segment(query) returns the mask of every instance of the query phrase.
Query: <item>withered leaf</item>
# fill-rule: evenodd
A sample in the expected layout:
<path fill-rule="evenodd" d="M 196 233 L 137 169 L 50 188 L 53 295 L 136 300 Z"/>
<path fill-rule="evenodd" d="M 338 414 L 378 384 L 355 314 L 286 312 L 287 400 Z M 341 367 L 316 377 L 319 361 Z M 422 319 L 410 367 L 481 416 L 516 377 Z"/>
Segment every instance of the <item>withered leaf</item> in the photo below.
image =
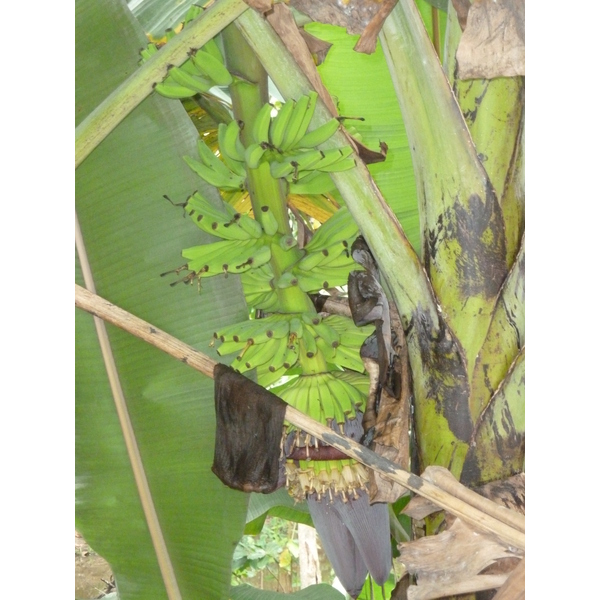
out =
<path fill-rule="evenodd" d="M 290 0 L 289 4 L 299 11 L 305 14 L 315 21 L 323 23 L 345 27 L 348 33 L 353 35 L 362 33 L 365 28 L 381 7 L 381 1 L 373 0 L 350 0 L 347 2 L 340 2 L 336 0 L 323 0 L 316 2 L 313 0 Z"/>
<path fill-rule="evenodd" d="M 281 447 L 284 418 L 287 405 L 279 398 L 226 365 L 218 364 L 214 370 L 215 403 L 216 417 L 216 434 L 214 460 L 212 470 L 227 487 L 247 492 L 271 493 L 283 485 L 286 477 L 282 474 Z"/>
<path fill-rule="evenodd" d="M 410 451 L 409 442 L 410 393 L 408 359 L 400 318 L 392 319 L 390 306 L 380 282 L 377 265 L 364 239 L 360 235 L 352 245 L 352 257 L 366 269 L 361 272 L 355 271 L 350 274 L 348 281 L 348 297 L 353 319 L 356 325 L 375 323 L 376 332 L 365 340 L 360 352 L 365 367 L 369 374 L 371 382 L 363 423 L 366 434 L 363 443 L 376 453 L 394 462 L 403 468 L 408 468 Z M 370 471 L 369 488 L 371 502 L 394 502 L 407 491 L 404 487 L 383 477 L 378 473 Z"/>
<path fill-rule="evenodd" d="M 299 30 L 289 7 L 281 3 L 273 5 L 273 9 L 267 16 L 267 20 L 276 32 L 300 68 L 309 80 L 316 91 L 329 110 L 334 116 L 337 115 L 337 108 L 327 89 L 324 85 L 318 72 L 310 50 L 304 37 Z"/>
<path fill-rule="evenodd" d="M 452 4 L 457 14 L 458 20 L 460 26 L 462 31 L 464 31 L 467 23 L 467 18 L 469 10 L 471 6 L 470 0 L 452 0 Z"/>
<path fill-rule="evenodd" d="M 273 7 L 273 0 L 244 0 L 245 3 L 250 7 L 254 9 L 262 14 L 269 12 Z"/>
<path fill-rule="evenodd" d="M 307 46 L 317 66 L 323 63 L 328 52 L 332 45 L 332 44 L 316 37 L 307 32 L 302 26 L 299 31 Z"/>
<path fill-rule="evenodd" d="M 506 580 L 506 574 L 480 574 L 483 570 L 502 559 L 509 558 L 520 558 L 519 554 L 505 547 L 492 535 L 476 532 L 459 519 L 455 519 L 449 529 L 437 535 L 426 537 L 400 545 L 401 560 L 411 574 L 417 575 L 418 585 L 409 587 L 408 597 L 412 600 L 424 600 L 500 587 Z"/>
<path fill-rule="evenodd" d="M 500 77 L 525 76 L 525 53 L 524 0 L 475 0 L 469 9 L 466 27 L 459 43 L 456 55 L 459 79 L 489 79 Z"/>

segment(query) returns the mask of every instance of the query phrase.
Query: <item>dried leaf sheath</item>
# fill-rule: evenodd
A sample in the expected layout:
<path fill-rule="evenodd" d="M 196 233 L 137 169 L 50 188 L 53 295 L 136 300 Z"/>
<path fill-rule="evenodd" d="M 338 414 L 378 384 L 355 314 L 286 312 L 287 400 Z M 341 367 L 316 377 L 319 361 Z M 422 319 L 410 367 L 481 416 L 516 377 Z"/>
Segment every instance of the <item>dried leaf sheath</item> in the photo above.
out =
<path fill-rule="evenodd" d="M 224 364 L 217 364 L 214 370 L 215 386 L 215 403 L 217 426 L 213 471 L 226 486 L 246 492 L 271 493 L 284 484 L 280 469 L 281 440 L 286 404 L 281 400 L 266 390 Z"/>

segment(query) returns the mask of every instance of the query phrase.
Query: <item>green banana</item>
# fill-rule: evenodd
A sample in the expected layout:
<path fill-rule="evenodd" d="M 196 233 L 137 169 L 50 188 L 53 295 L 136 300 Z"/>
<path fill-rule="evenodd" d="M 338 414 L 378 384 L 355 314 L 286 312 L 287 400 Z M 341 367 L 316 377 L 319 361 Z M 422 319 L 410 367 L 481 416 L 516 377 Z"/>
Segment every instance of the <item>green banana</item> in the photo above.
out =
<path fill-rule="evenodd" d="M 298 285 L 298 279 L 291 271 L 286 271 L 281 274 L 281 276 L 275 280 L 275 285 L 277 289 L 283 289 Z"/>
<path fill-rule="evenodd" d="M 202 276 L 207 277 L 229 272 L 240 273 L 246 270 L 265 263 L 269 260 L 271 254 L 269 245 L 264 245 L 262 240 L 251 239 L 245 240 L 228 240 L 184 249 L 181 255 L 188 260 L 188 269 Z"/>
<path fill-rule="evenodd" d="M 299 344 L 301 353 L 303 352 L 309 359 L 315 356 L 318 350 L 317 351 L 316 341 L 314 336 L 310 330 L 306 326 L 303 329 L 303 335 L 301 340 Z"/>
<path fill-rule="evenodd" d="M 305 271 L 311 271 L 319 266 L 327 257 L 324 250 L 317 252 L 309 252 L 297 263 L 297 267 Z"/>
<path fill-rule="evenodd" d="M 268 326 L 263 323 L 268 319 L 250 319 L 245 321 L 226 326 L 214 334 L 215 339 L 219 339 L 223 342 L 227 342 L 231 341 L 236 342 L 242 342 L 246 343 L 251 340 L 253 341 L 253 337 L 258 333 L 263 331 Z"/>
<path fill-rule="evenodd" d="M 275 118 L 272 120 L 269 131 L 271 144 L 276 148 L 279 149 L 284 137 L 286 128 L 294 107 L 294 101 L 289 100 L 282 105 L 282 106 Z"/>
<path fill-rule="evenodd" d="M 243 189 L 244 183 L 244 179 L 228 170 L 227 176 L 219 170 L 217 171 L 187 156 L 183 156 L 184 159 L 188 165 L 193 170 L 203 179 L 208 183 L 220 189 L 235 191 Z"/>
<path fill-rule="evenodd" d="M 202 139 L 198 139 L 197 148 L 198 148 L 198 152 L 203 163 L 208 167 L 222 174 L 223 176 L 228 178 L 231 174 L 231 170 L 228 165 L 224 164 L 210 149 Z"/>
<path fill-rule="evenodd" d="M 276 234 L 279 226 L 276 218 L 273 212 L 268 205 L 261 206 L 260 220 L 262 227 L 264 231 L 267 235 L 271 236 Z"/>
<path fill-rule="evenodd" d="M 256 220 L 251 217 L 247 215 L 240 215 L 238 222 L 240 227 L 244 230 L 252 237 L 256 239 L 260 238 L 264 234 L 261 226 Z"/>
<path fill-rule="evenodd" d="M 276 308 L 280 302 L 276 292 L 271 291 L 269 292 L 249 292 L 251 293 L 244 292 L 247 304 L 251 308 L 258 309 L 269 312 Z"/>
<path fill-rule="evenodd" d="M 329 173 L 334 172 L 341 172 L 349 170 L 355 167 L 356 165 L 355 159 L 351 157 L 348 157 L 337 161 L 325 167 L 322 167 L 316 170 Z"/>
<path fill-rule="evenodd" d="M 291 115 L 288 121 L 283 138 L 279 147 L 283 151 L 284 151 L 291 147 L 292 143 L 294 142 L 306 114 L 309 104 L 309 96 L 303 95 L 296 101 Z"/>
<path fill-rule="evenodd" d="M 305 134 L 294 146 L 294 148 L 314 148 L 327 140 L 337 131 L 340 126 L 340 122 L 337 119 L 333 118 L 316 129 Z"/>
<path fill-rule="evenodd" d="M 298 360 L 298 346 L 297 342 L 288 342 L 287 347 L 282 366 L 288 369 L 292 368 Z"/>
<path fill-rule="evenodd" d="M 236 357 L 231 366 L 242 373 L 255 368 L 271 360 L 271 359 L 279 347 L 280 340 L 275 339 L 271 339 L 263 343 L 251 345 L 242 357 Z"/>
<path fill-rule="evenodd" d="M 204 231 L 211 234 L 226 240 L 242 240 L 257 239 L 239 226 L 235 219 L 230 219 L 226 221 L 222 219 L 223 214 L 216 211 L 209 213 L 205 210 L 204 214 L 198 213 L 195 219 L 197 226 Z M 220 215 L 216 219 L 210 217 L 216 214 Z"/>
<path fill-rule="evenodd" d="M 231 84 L 233 79 L 230 73 L 221 60 L 219 60 L 212 54 L 205 50 L 200 49 L 196 53 L 192 54 L 192 59 L 197 69 L 217 86 L 227 86 Z"/>
<path fill-rule="evenodd" d="M 255 344 L 260 344 L 265 342 L 270 339 L 280 339 L 287 338 L 289 334 L 289 321 L 286 319 L 274 319 L 270 317 L 266 319 L 261 319 L 261 321 L 268 321 L 268 323 L 264 323 L 263 328 L 256 331 L 251 338 Z M 278 317 L 281 315 L 272 315 Z"/>
<path fill-rule="evenodd" d="M 301 195 L 311 195 L 328 194 L 336 189 L 335 185 L 328 173 L 315 171 L 302 179 L 301 181 L 293 181 L 289 183 L 289 190 L 290 194 Z"/>
<path fill-rule="evenodd" d="M 308 325 L 315 325 L 319 324 L 322 320 L 322 316 L 318 314 L 304 312 L 304 313 L 301 314 L 301 318 L 304 323 Z"/>
<path fill-rule="evenodd" d="M 335 329 L 331 327 L 327 324 L 326 319 L 323 319 L 320 323 L 316 325 L 312 325 L 315 334 L 322 338 L 327 344 L 333 348 L 335 348 L 340 345 L 340 337 L 338 333 Z"/>
<path fill-rule="evenodd" d="M 326 381 L 331 393 L 339 404 L 343 413 L 348 419 L 352 419 L 356 417 L 356 404 L 348 389 L 353 387 L 334 377 L 332 377 Z"/>
<path fill-rule="evenodd" d="M 305 136 L 315 111 L 319 95 L 315 91 L 311 91 L 308 96 L 308 105 L 300 125 L 293 139 L 288 146 L 289 150 L 295 148 L 299 141 Z"/>
<path fill-rule="evenodd" d="M 176 83 L 180 85 L 196 91 L 196 93 L 206 93 L 212 86 L 212 82 L 199 77 L 197 77 L 187 72 L 183 68 L 174 66 L 168 70 L 168 78 L 172 79 Z"/>
<path fill-rule="evenodd" d="M 278 382 L 286 373 L 286 369 L 283 367 L 275 371 L 271 372 L 267 366 L 268 365 L 263 364 L 257 368 L 257 383 L 263 387 L 267 388 Z"/>
<path fill-rule="evenodd" d="M 219 148 L 222 154 L 229 156 L 233 160 L 243 163 L 245 159 L 244 154 L 246 149 L 242 149 L 241 153 L 237 142 L 240 132 L 240 128 L 239 124 L 236 120 L 232 120 L 228 124 L 220 123 L 218 127 L 218 138 Z"/>
<path fill-rule="evenodd" d="M 303 324 L 301 320 L 297 317 L 293 317 L 290 321 L 289 327 L 290 329 L 290 336 L 297 340 L 301 339 L 303 335 Z"/>
<path fill-rule="evenodd" d="M 289 250 L 297 245 L 297 241 L 295 237 L 291 234 L 287 234 L 280 237 L 279 242 L 280 247 L 285 251 Z"/>
<path fill-rule="evenodd" d="M 271 104 L 267 103 L 258 112 L 254 120 L 252 131 L 252 136 L 255 143 L 260 144 L 264 142 L 269 142 L 269 130 L 271 122 L 271 114 L 273 107 Z"/>
<path fill-rule="evenodd" d="M 326 343 L 324 339 L 320 337 L 315 337 L 315 340 L 318 351 L 324 356 L 327 362 L 335 364 L 335 359 L 336 349 L 330 345 Z"/>
<path fill-rule="evenodd" d="M 273 282 L 274 275 L 270 265 L 267 265 L 248 271 L 241 275 L 241 279 L 245 294 L 247 292 L 255 293 L 258 292 L 266 292 L 273 291 L 274 287 Z M 260 230 L 262 236 L 262 227 Z"/>
<path fill-rule="evenodd" d="M 221 344 L 217 350 L 217 353 L 222 356 L 236 352 L 239 352 L 245 348 L 248 344 L 247 342 L 236 342 L 230 341 L 232 342 L 225 342 Z"/>
<path fill-rule="evenodd" d="M 252 256 L 244 263 L 240 265 L 236 266 L 236 269 L 240 269 L 248 265 L 248 267 L 253 269 L 264 265 L 270 261 L 271 257 L 271 249 L 269 244 L 264 243 L 264 240 L 253 240 L 259 243 Z M 243 272 L 241 271 L 235 271 L 238 272 Z"/>
<path fill-rule="evenodd" d="M 344 242 L 338 242 L 320 251 L 325 255 L 323 260 L 320 264 L 327 267 L 336 266 L 344 266 L 347 264 L 353 264 L 355 269 L 358 267 L 352 258 L 349 253 L 350 240 Z"/>
<path fill-rule="evenodd" d="M 215 38 L 211 38 L 207 43 L 202 46 L 201 50 L 206 52 L 210 54 L 217 60 L 222 64 L 224 64 L 223 56 Z"/>
<path fill-rule="evenodd" d="M 154 91 L 163 96 L 169 99 L 183 99 L 191 97 L 197 94 L 196 91 L 185 86 L 180 85 L 170 81 L 166 81 L 154 85 Z"/>
<path fill-rule="evenodd" d="M 149 43 L 146 47 L 141 50 L 140 52 L 142 59 L 139 64 L 142 64 L 147 60 L 154 54 L 159 51 L 155 44 L 151 43 Z"/>
<path fill-rule="evenodd" d="M 266 150 L 266 148 L 263 144 L 259 143 L 255 143 L 248 146 L 245 151 L 244 157 L 246 164 L 249 168 L 254 169 L 258 167 L 260 161 Z"/>
<path fill-rule="evenodd" d="M 358 350 L 352 350 L 343 345 L 341 345 L 336 348 L 336 365 L 356 371 L 360 373 L 364 372 L 364 365 L 360 357 Z"/>
<path fill-rule="evenodd" d="M 335 376 L 334 377 L 343 381 L 351 386 L 359 396 L 359 399 L 356 405 L 363 405 L 370 389 L 370 379 L 369 375 L 361 374 L 351 371 L 336 371 L 331 373 Z"/>
<path fill-rule="evenodd" d="M 293 274 L 297 280 L 299 288 L 303 291 L 308 293 L 313 292 L 318 292 L 321 290 L 326 290 L 332 287 L 327 280 L 319 275 L 299 270 Z"/>
<path fill-rule="evenodd" d="M 309 252 L 316 252 L 330 247 L 339 242 L 347 241 L 352 239 L 358 235 L 358 228 L 351 214 L 346 207 L 342 207 L 320 227 L 318 228 L 313 237 L 305 246 L 305 250 Z"/>
<path fill-rule="evenodd" d="M 328 168 L 351 155 L 352 149 L 348 146 L 340 148 L 335 148 L 322 151 L 322 156 L 321 160 L 315 163 L 312 167 L 313 170 L 322 171 L 327 172 Z"/>
<path fill-rule="evenodd" d="M 305 271 L 296 267 L 291 270 L 298 280 L 298 284 L 301 289 L 310 282 L 317 283 L 322 281 L 324 285 L 322 289 L 326 289 L 332 287 L 343 286 L 347 284 L 348 275 L 356 267 L 351 263 L 344 267 L 327 267 L 320 265 L 311 271 Z"/>
<path fill-rule="evenodd" d="M 299 172 L 306 171 L 313 169 L 313 166 L 321 161 L 323 157 L 321 151 L 315 150 L 309 150 L 302 153 L 287 157 L 281 162 L 272 162 L 270 166 L 271 173 L 274 178 L 287 177 L 293 174 L 292 181 L 299 179 Z"/>
<path fill-rule="evenodd" d="M 268 366 L 268 370 L 273 373 L 280 370 L 284 365 L 285 359 L 287 355 L 288 351 L 288 340 L 287 336 L 279 339 L 279 346 L 277 350 L 271 359 Z"/>
<path fill-rule="evenodd" d="M 330 426 L 333 421 L 339 422 L 337 418 L 338 416 L 334 400 L 326 383 L 326 377 L 322 375 L 316 375 L 318 399 L 321 408 L 319 421 L 326 423 Z"/>

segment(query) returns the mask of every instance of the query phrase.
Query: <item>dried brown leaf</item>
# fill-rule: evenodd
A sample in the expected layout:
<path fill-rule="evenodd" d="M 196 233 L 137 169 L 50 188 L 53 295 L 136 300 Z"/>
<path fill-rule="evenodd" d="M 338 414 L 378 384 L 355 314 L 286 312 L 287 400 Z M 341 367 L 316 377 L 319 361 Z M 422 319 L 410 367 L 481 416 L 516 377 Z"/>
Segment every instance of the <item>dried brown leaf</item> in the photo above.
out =
<path fill-rule="evenodd" d="M 379 10 L 373 17 L 369 23 L 365 28 L 359 40 L 354 48 L 355 51 L 367 54 L 371 54 L 376 50 L 377 38 L 385 20 L 390 13 L 392 11 L 398 0 L 383 0 L 383 1 Z"/>
<path fill-rule="evenodd" d="M 412 519 L 421 520 L 432 514 L 441 510 L 440 507 L 424 497 L 418 496 L 414 496 L 405 507 L 402 511 L 402 513 L 412 518 Z"/>
<path fill-rule="evenodd" d="M 509 576 L 503 586 L 498 591 L 492 600 L 524 600 L 525 596 L 525 559 L 523 558 Z"/>
<path fill-rule="evenodd" d="M 289 7 L 282 3 L 274 4 L 273 11 L 266 15 L 267 20 L 276 32 L 314 88 L 331 113 L 337 116 L 337 109 L 328 91 L 323 84 L 310 51 L 304 38 L 297 26 L 291 11 Z"/>
<path fill-rule="evenodd" d="M 483 570 L 502 559 L 519 557 L 518 551 L 508 549 L 493 536 L 473 530 L 459 519 L 455 519 L 452 525 L 445 532 L 400 545 L 401 560 L 410 573 L 417 576 L 418 585 L 409 587 L 408 598 L 412 600 L 423 600 L 431 598 L 439 598 L 454 594 L 465 593 L 500 587 L 506 579 L 506 574 L 480 574 Z"/>
<path fill-rule="evenodd" d="M 524 0 L 474 0 L 468 12 L 467 23 L 456 53 L 459 79 L 491 79 L 497 77 L 525 76 L 525 51 Z"/>
<path fill-rule="evenodd" d="M 320 0 L 318 3 L 313 0 L 290 0 L 289 4 L 315 21 L 345 27 L 350 35 L 362 34 L 365 28 L 372 19 L 377 13 L 381 7 L 382 0 L 350 0 L 347 2 L 341 2 L 337 0 Z"/>
<path fill-rule="evenodd" d="M 332 44 L 316 37 L 305 31 L 305 28 L 300 28 L 299 31 L 303 38 L 317 66 L 323 63 L 328 52 L 332 45 Z"/>
<path fill-rule="evenodd" d="M 466 26 L 467 21 L 467 17 L 471 4 L 470 0 L 451 0 L 458 17 L 458 21 L 462 31 L 464 31 Z"/>
<path fill-rule="evenodd" d="M 245 3 L 250 7 L 256 10 L 262 14 L 269 12 L 273 7 L 273 0 L 244 0 Z"/>

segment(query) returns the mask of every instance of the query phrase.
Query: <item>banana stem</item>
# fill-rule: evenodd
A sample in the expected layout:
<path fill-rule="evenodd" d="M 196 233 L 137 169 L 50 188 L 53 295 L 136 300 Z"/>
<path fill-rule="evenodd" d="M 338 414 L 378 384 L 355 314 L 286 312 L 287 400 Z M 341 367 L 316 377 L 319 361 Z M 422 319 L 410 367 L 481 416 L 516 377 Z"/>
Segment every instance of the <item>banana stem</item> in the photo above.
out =
<path fill-rule="evenodd" d="M 268 100 L 268 80 L 266 72 L 261 63 L 236 27 L 231 25 L 222 32 L 227 67 L 234 76 L 234 81 L 229 88 L 235 118 L 244 123 L 241 134 L 242 141 L 247 147 L 251 142 L 252 125 L 257 114 Z M 287 208 L 287 193 L 284 180 L 272 178 L 268 162 L 263 162 L 255 169 L 248 169 L 247 183 L 255 219 L 262 223 L 264 209 L 272 212 L 278 223 L 278 233 L 285 235 L 291 233 Z M 279 303 L 278 312 L 316 312 L 313 304 L 308 295 L 295 286 L 278 290 Z M 301 252 L 297 247 L 284 251 L 275 241 L 271 246 L 272 254 L 271 265 L 276 278 L 302 257 Z"/>

